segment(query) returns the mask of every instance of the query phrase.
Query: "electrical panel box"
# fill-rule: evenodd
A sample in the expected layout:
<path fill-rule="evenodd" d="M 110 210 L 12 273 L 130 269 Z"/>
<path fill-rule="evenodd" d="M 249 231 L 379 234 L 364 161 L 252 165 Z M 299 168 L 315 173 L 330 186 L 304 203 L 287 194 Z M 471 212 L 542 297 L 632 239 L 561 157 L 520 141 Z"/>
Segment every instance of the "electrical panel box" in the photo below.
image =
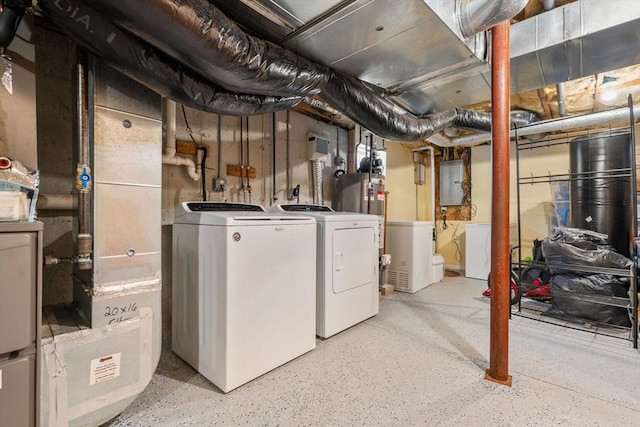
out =
<path fill-rule="evenodd" d="M 307 149 L 307 156 L 308 160 L 318 160 L 323 159 L 328 156 L 329 152 L 329 141 L 325 139 L 312 135 L 308 136 Z"/>
<path fill-rule="evenodd" d="M 440 206 L 458 206 L 462 204 L 464 192 L 463 188 L 464 172 L 463 159 L 458 160 L 444 161 L 440 162 Z"/>

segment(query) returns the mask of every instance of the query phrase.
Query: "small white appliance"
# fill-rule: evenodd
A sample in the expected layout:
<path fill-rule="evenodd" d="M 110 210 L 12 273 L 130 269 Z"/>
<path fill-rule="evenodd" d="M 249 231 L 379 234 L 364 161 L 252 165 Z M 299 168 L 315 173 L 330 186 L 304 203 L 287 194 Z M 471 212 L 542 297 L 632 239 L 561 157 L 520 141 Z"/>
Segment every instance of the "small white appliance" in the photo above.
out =
<path fill-rule="evenodd" d="M 379 313 L 378 273 L 378 234 L 379 216 L 365 214 L 336 212 L 326 206 L 301 204 L 275 205 L 271 211 L 312 216 L 317 222 L 317 231 L 316 334 L 323 338 L 328 338 Z"/>
<path fill-rule="evenodd" d="M 414 293 L 433 283 L 432 263 L 433 253 L 433 222 L 427 221 L 387 221 L 387 251 L 391 256 L 391 263 L 388 270 L 388 283 L 394 286 L 395 291 Z"/>
<path fill-rule="evenodd" d="M 486 280 L 490 271 L 491 255 L 491 228 L 490 224 L 472 223 L 467 223 L 465 230 L 465 277 L 470 278 Z"/>
<path fill-rule="evenodd" d="M 186 202 L 177 207 L 173 229 L 173 295 L 172 350 L 226 393 L 291 360 L 315 348 L 315 315 L 316 227 L 314 218 L 297 215 L 269 214 L 259 205 L 211 202 Z"/>
<path fill-rule="evenodd" d="M 465 277 L 486 280 L 491 269 L 491 223 L 467 223 L 465 230 Z M 510 245 L 513 246 L 517 244 L 517 224 L 510 224 Z"/>
<path fill-rule="evenodd" d="M 437 283 L 443 280 L 444 276 L 444 272 L 445 270 L 444 265 L 445 261 L 443 256 L 441 254 L 435 253 L 432 259 L 432 284 Z"/>

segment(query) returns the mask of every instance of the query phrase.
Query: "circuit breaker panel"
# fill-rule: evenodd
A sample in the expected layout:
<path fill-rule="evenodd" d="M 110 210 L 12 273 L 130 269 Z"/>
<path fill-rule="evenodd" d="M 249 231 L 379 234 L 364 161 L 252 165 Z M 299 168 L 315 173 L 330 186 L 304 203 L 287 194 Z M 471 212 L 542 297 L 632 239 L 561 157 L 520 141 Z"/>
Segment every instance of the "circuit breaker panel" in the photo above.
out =
<path fill-rule="evenodd" d="M 459 160 L 443 161 L 440 164 L 440 206 L 461 206 L 464 193 L 463 189 L 464 171 L 463 159 L 457 159 Z"/>

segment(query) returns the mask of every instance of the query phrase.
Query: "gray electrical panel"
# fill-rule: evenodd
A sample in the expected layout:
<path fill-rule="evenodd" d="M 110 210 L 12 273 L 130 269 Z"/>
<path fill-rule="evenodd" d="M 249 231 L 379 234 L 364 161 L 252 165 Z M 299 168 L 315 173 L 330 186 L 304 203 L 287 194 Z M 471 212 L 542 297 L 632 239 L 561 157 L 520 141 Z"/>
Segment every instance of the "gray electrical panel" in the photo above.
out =
<path fill-rule="evenodd" d="M 444 161 L 440 162 L 440 206 L 456 206 L 461 205 L 464 193 L 463 188 L 464 175 L 463 168 L 463 159 L 458 160 Z"/>

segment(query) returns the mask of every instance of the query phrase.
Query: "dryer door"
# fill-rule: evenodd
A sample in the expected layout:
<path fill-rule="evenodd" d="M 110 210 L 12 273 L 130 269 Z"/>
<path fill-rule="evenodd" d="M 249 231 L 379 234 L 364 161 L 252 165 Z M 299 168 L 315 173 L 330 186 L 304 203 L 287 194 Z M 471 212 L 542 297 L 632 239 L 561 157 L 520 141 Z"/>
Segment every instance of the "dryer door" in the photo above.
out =
<path fill-rule="evenodd" d="M 377 230 L 373 228 L 368 227 L 366 228 L 338 229 L 333 231 L 332 238 L 333 266 L 333 293 L 337 294 L 355 288 L 362 286 L 369 285 L 375 280 L 375 270 L 377 267 L 377 246 L 375 236 Z"/>

